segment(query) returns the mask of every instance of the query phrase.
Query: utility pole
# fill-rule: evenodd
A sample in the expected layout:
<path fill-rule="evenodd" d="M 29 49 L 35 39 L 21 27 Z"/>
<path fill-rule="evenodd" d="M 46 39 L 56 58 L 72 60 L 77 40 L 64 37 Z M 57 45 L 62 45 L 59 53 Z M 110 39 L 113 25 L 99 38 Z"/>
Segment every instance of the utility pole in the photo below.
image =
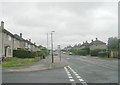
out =
<path fill-rule="evenodd" d="M 48 31 L 47 33 L 47 55 L 49 51 L 48 48 Z"/>
<path fill-rule="evenodd" d="M 118 39 L 118 59 L 120 59 L 120 39 Z"/>
<path fill-rule="evenodd" d="M 51 51 L 52 59 L 52 63 L 54 63 L 53 51 L 53 32 L 54 32 L 56 31 L 51 31 Z"/>
<path fill-rule="evenodd" d="M 61 62 L 61 49 L 59 44 L 58 46 L 58 52 L 60 60 Z"/>

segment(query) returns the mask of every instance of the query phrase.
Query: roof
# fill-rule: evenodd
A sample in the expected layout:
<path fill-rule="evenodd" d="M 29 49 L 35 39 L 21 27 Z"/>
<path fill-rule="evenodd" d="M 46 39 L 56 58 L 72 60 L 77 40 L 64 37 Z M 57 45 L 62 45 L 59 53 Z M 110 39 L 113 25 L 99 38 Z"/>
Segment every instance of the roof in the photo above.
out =
<path fill-rule="evenodd" d="M 94 40 L 96 41 L 93 41 L 89 44 L 92 45 L 97 45 L 106 44 L 106 43 L 99 40 Z"/>
<path fill-rule="evenodd" d="M 89 46 L 90 45 L 87 41 L 81 45 L 81 47 L 84 46 Z"/>
<path fill-rule="evenodd" d="M 19 39 L 17 40 L 26 41 L 18 35 L 16 34 L 14 34 L 14 38 Z"/>
<path fill-rule="evenodd" d="M 5 29 L 4 29 L 1 31 L 11 36 L 12 37 L 14 37 L 14 35 Z"/>

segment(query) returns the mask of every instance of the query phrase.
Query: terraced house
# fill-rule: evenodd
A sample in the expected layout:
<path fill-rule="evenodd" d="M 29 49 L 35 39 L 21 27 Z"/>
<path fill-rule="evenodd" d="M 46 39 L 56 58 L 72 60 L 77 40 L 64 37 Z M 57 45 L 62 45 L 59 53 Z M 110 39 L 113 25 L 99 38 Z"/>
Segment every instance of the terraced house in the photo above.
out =
<path fill-rule="evenodd" d="M 24 49 L 22 50 L 36 51 L 40 51 L 40 47 L 36 45 L 36 44 L 31 42 L 31 39 L 27 40 L 23 38 L 22 37 L 22 33 L 19 34 L 21 35 L 13 34 L 5 29 L 4 27 L 4 23 L 5 22 L 1 21 L 0 32 L 0 52 L 1 52 L 3 57 L 13 57 L 13 50 Z"/>
<path fill-rule="evenodd" d="M 90 47 L 90 50 L 99 49 L 107 49 L 107 46 L 105 42 L 98 40 L 98 39 L 97 37 L 95 41 L 92 40 L 89 47 Z"/>
<path fill-rule="evenodd" d="M 0 46 L 1 49 L 3 58 L 4 57 L 12 57 L 13 53 L 13 43 L 14 35 L 5 29 L 4 28 L 4 23 L 2 20 L 0 28 L 1 32 L 0 30 L 1 39 L 1 43 L 0 41 L 1 47 Z"/>

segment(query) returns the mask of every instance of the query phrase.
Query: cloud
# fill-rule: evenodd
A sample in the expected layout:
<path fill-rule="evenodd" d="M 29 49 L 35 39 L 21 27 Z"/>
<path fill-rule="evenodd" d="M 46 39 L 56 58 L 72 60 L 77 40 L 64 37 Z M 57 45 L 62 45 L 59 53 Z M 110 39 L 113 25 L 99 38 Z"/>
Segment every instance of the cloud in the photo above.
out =
<path fill-rule="evenodd" d="M 73 45 L 78 43 L 82 43 L 82 42 L 87 40 L 89 41 L 94 38 L 98 37 L 99 38 L 105 42 L 107 42 L 107 38 L 113 36 L 117 36 L 117 30 L 118 32 L 117 23 L 117 17 L 118 19 L 117 12 L 117 3 L 105 2 L 59 2 L 37 2 L 39 3 L 33 2 L 34 3 L 28 2 L 19 2 L 21 3 L 13 2 L 6 2 L 2 3 L 3 16 L 2 18 L 5 22 L 6 28 L 12 32 L 13 33 L 18 33 L 22 32 L 24 37 L 27 39 L 31 38 L 33 42 L 36 42 L 37 44 L 41 44 L 45 46 L 46 46 L 46 33 L 49 32 L 49 39 L 50 37 L 50 33 L 52 30 L 56 30 L 55 31 L 54 35 L 55 47 L 57 47 L 57 44 L 61 44 L 62 46 L 63 47 L 70 44 Z M 50 43 L 50 38 L 49 41 Z"/>

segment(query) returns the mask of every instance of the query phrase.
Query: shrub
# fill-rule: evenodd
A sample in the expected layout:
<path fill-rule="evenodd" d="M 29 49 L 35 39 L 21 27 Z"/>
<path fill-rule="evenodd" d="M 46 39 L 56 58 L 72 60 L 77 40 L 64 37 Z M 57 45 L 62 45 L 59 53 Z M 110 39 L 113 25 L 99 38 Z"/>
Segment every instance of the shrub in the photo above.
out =
<path fill-rule="evenodd" d="M 19 58 L 33 58 L 37 56 L 36 52 L 29 51 L 25 50 L 13 50 L 13 56 Z"/>
<path fill-rule="evenodd" d="M 85 56 L 89 54 L 88 49 L 71 49 L 70 52 L 71 52 L 75 55 L 81 55 Z"/>
<path fill-rule="evenodd" d="M 107 54 L 105 52 L 107 51 L 104 49 L 94 49 L 96 50 L 91 50 L 90 53 L 91 56 L 105 56 Z"/>
<path fill-rule="evenodd" d="M 87 50 L 78 50 L 78 54 L 81 55 L 86 56 L 88 54 Z"/>
<path fill-rule="evenodd" d="M 102 57 L 106 57 L 107 56 L 107 52 L 103 51 L 99 52 L 98 51 L 98 56 Z"/>

